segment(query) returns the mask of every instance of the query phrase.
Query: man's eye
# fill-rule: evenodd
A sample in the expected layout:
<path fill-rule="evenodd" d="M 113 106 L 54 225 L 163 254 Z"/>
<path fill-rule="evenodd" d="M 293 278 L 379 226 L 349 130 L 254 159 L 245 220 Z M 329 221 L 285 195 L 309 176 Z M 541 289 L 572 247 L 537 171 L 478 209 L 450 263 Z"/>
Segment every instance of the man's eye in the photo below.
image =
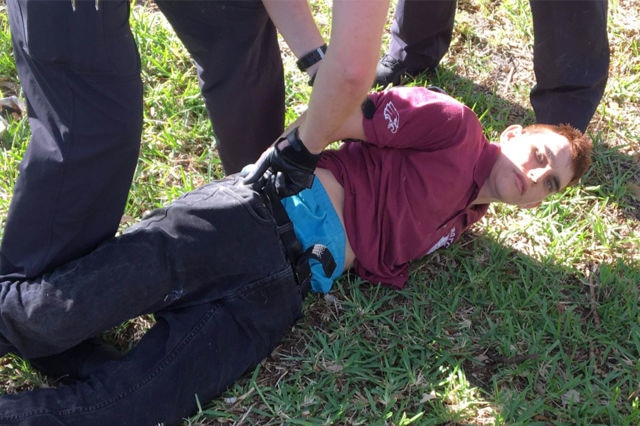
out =
<path fill-rule="evenodd" d="M 546 179 L 545 181 L 545 185 L 549 193 L 555 192 L 554 191 L 554 187 L 553 183 L 551 179 Z"/>

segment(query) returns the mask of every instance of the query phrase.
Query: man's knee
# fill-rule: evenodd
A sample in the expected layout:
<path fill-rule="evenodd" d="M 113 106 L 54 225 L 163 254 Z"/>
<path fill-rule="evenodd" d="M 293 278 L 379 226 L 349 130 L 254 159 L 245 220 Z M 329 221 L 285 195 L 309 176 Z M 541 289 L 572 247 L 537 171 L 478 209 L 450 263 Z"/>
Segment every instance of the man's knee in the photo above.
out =
<path fill-rule="evenodd" d="M 2 335 L 6 344 L 15 348 L 20 355 L 26 358 L 32 358 L 51 355 L 61 352 L 73 346 L 83 339 L 74 335 L 83 319 L 68 314 L 73 306 L 73 301 L 65 299 L 61 293 L 47 283 L 34 282 L 13 286 L 7 292 L 6 288 L 1 292 L 2 299 L 0 324 Z"/>

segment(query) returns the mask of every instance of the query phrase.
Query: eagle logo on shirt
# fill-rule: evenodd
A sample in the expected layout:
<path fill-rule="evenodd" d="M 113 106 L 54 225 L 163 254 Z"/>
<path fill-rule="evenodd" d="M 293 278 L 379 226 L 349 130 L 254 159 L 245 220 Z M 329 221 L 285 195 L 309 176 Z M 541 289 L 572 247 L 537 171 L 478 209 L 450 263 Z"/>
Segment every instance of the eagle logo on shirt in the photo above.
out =
<path fill-rule="evenodd" d="M 455 240 L 456 234 L 456 230 L 454 226 L 448 234 L 441 237 L 432 247 L 426 254 L 430 254 L 439 249 L 449 247 Z"/>
<path fill-rule="evenodd" d="M 394 134 L 397 133 L 399 126 L 399 113 L 395 107 L 392 102 L 388 102 L 385 106 L 383 111 L 384 117 L 387 122 L 387 127 L 390 132 Z"/>

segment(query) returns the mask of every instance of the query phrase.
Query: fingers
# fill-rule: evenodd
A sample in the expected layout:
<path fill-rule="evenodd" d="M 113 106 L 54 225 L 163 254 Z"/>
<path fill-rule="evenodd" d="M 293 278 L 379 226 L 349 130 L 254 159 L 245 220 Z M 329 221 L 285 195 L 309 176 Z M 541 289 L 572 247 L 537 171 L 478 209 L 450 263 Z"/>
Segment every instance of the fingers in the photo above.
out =
<path fill-rule="evenodd" d="M 282 198 L 287 197 L 285 196 L 291 195 L 288 190 L 287 187 L 287 183 L 285 174 L 280 171 L 276 173 L 275 178 L 275 183 L 276 193 Z"/>
<path fill-rule="evenodd" d="M 271 147 L 265 151 L 254 165 L 248 170 L 246 175 L 242 181 L 247 185 L 253 184 L 258 181 L 265 173 L 269 168 L 271 164 L 270 158 L 272 150 L 275 148 Z"/>

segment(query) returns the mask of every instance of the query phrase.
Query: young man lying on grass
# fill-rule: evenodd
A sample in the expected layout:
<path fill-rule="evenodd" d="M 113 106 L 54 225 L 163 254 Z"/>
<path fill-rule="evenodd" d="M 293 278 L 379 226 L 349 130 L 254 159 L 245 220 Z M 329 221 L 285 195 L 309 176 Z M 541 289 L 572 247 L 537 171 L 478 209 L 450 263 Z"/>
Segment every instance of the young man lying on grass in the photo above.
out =
<path fill-rule="evenodd" d="M 354 112 L 342 132 L 351 139 L 336 150 L 324 150 L 311 188 L 279 202 L 267 171 L 267 188 L 246 184 L 238 174 L 206 185 L 157 210 L 122 235 L 106 241 L 94 251 L 47 274 L 24 282 L 0 276 L 0 355 L 11 351 L 29 359 L 45 373 L 66 377 L 67 385 L 0 397 L 0 424 L 47 425 L 131 425 L 174 424 L 195 411 L 198 403 L 212 399 L 271 352 L 301 314 L 301 306 L 310 280 L 314 291 L 327 292 L 336 278 L 349 269 L 370 282 L 402 287 L 407 279 L 408 262 L 456 241 L 463 232 L 486 213 L 489 203 L 498 201 L 525 207 L 536 206 L 546 197 L 576 182 L 590 165 L 591 140 L 569 126 L 510 126 L 500 135 L 500 145 L 486 141 L 476 114 L 447 95 L 421 88 L 398 88 L 370 95 L 363 110 Z M 144 313 L 155 313 L 156 323 L 132 350 L 120 356 L 91 337 Z M 289 217 L 295 229 L 295 238 L 288 228 Z"/>

